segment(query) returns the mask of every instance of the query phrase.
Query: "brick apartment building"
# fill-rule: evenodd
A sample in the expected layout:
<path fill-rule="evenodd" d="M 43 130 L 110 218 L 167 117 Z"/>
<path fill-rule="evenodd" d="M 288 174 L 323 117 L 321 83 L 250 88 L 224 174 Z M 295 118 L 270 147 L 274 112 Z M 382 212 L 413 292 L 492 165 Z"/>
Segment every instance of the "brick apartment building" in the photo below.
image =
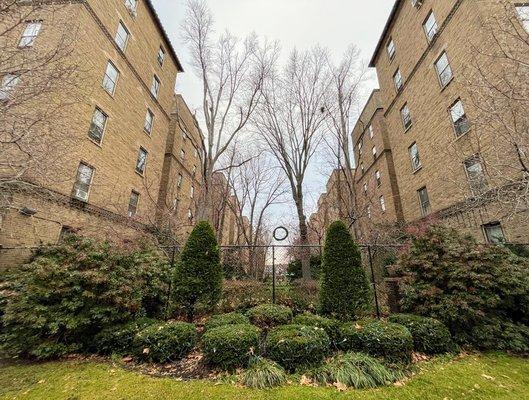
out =
<path fill-rule="evenodd" d="M 469 89 L 475 83 L 476 75 L 471 73 L 471 64 L 478 54 L 493 53 L 494 49 L 504 44 L 514 52 L 523 49 L 517 41 L 498 43 L 493 40 L 487 22 L 502 20 L 524 39 L 529 31 L 529 5 L 513 1 L 443 0 L 397 0 L 369 65 L 376 68 L 380 86 L 370 97 L 353 131 L 354 152 L 357 163 L 355 192 L 359 219 L 356 226 L 362 240 L 370 240 L 389 224 L 404 224 L 417 222 L 425 218 L 434 218 L 461 231 L 471 234 L 481 241 L 493 242 L 499 240 L 529 243 L 526 206 L 514 213 L 505 212 L 505 204 L 501 204 L 493 194 L 500 192 L 503 177 L 509 177 L 512 183 L 524 177 L 516 167 L 518 154 L 510 146 L 501 146 L 495 132 L 486 131 L 486 124 L 479 123 L 480 105 Z M 500 76 L 507 71 L 499 58 L 489 57 L 480 67 Z M 508 114 L 513 110 L 507 107 L 497 112 Z M 492 168 L 499 170 L 494 177 L 488 173 Z M 493 164 L 500 157 L 502 162 Z"/>
<path fill-rule="evenodd" d="M 44 168 L 28 168 L 16 181 L 2 187 L 0 215 L 0 266 L 24 260 L 35 246 L 57 243 L 63 233 L 73 231 L 92 236 L 125 240 L 158 229 L 170 231 L 183 240 L 193 225 L 197 194 L 200 189 L 200 153 L 201 134 L 196 121 L 182 97 L 174 94 L 176 78 L 183 69 L 154 9 L 150 0 L 87 0 L 80 1 L 30 2 L 19 6 L 20 14 L 31 17 L 15 25 L 10 34 L 0 37 L 0 46 L 12 52 L 14 59 L 37 59 L 39 53 L 54 50 L 68 37 L 68 50 L 58 62 L 60 67 L 74 65 L 78 85 L 73 85 L 61 113 L 65 117 L 61 127 L 69 138 L 67 144 L 57 143 L 43 151 L 53 154 L 57 162 L 46 167 L 51 173 L 43 174 Z M 7 107 L 2 123 L 15 125 L 8 115 L 19 115 L 29 103 L 16 101 L 35 79 L 30 72 L 19 75 L 2 72 L 2 107 Z M 53 92 L 40 103 L 50 103 L 61 93 Z M 2 157 L 9 157 L 9 149 L 2 152 Z M 3 168 L 0 173 L 6 176 L 10 171 Z M 10 164 L 3 160 L 2 166 Z"/>

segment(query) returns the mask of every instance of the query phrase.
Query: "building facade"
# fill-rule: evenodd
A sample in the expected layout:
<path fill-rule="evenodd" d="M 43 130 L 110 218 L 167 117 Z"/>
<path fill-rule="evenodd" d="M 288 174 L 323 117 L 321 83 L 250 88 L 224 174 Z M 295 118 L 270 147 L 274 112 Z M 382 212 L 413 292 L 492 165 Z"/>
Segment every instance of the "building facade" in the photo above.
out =
<path fill-rule="evenodd" d="M 179 237 L 185 237 L 193 221 L 195 192 L 200 189 L 200 129 L 181 96 L 173 95 L 177 74 L 184 70 L 163 28 L 150 0 L 87 0 L 83 1 L 26 2 L 12 13 L 14 21 L 21 14 L 25 19 L 14 25 L 11 34 L 0 37 L 1 46 L 23 60 L 35 59 L 52 51 L 65 53 L 47 72 L 50 82 L 59 69 L 71 68 L 72 80 L 66 101 L 61 104 L 61 115 L 67 117 L 53 130 L 62 132 L 71 139 L 56 138 L 52 147 L 36 149 L 35 154 L 48 153 L 56 161 L 46 166 L 50 173 L 43 175 L 44 167 L 31 166 L 10 182 L 8 170 L 2 169 L 2 204 L 0 224 L 0 264 L 7 265 L 23 259 L 37 246 L 57 243 L 63 233 L 72 231 L 105 239 L 125 240 L 153 232 L 153 227 L 171 228 Z M 3 126 L 9 125 L 16 131 L 15 116 L 28 109 L 30 103 L 19 100 L 38 77 L 14 71 L 10 73 L 2 71 L 2 85 Z M 65 81 L 63 90 L 48 93 L 37 109 L 53 102 L 67 86 Z M 42 131 L 41 136 L 52 135 L 52 129 Z M 2 149 L 2 157 L 9 156 L 9 149 Z"/>

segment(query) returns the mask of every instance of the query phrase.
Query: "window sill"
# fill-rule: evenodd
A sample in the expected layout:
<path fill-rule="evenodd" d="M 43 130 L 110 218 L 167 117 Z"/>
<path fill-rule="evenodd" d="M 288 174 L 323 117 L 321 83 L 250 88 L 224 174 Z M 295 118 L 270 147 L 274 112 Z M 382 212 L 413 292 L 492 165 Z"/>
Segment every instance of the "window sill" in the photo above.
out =
<path fill-rule="evenodd" d="M 144 178 L 144 172 L 142 173 L 135 169 L 135 173 L 142 178 Z"/>
<path fill-rule="evenodd" d="M 405 128 L 404 130 L 404 134 L 406 134 L 413 126 L 413 124 L 411 124 L 408 128 L 404 127 Z"/>
<path fill-rule="evenodd" d="M 93 139 L 89 137 L 88 136 L 88 140 L 100 148 L 102 148 L 102 142 L 103 138 L 101 138 L 101 141 L 99 143 Z"/>
<path fill-rule="evenodd" d="M 454 143 L 455 143 L 463 139 L 463 138 L 467 138 L 470 133 L 472 130 L 472 128 L 469 128 L 466 132 L 461 134 L 462 135 L 457 135 L 457 133 L 455 133 L 456 137 L 454 141 Z"/>
<path fill-rule="evenodd" d="M 115 89 L 113 93 L 110 93 L 102 84 L 101 87 L 108 96 L 114 100 L 115 100 Z"/>
<path fill-rule="evenodd" d="M 422 168 L 422 165 L 420 166 L 411 172 L 414 174 L 418 174 L 417 173 L 422 170 L 423 166 Z"/>
<path fill-rule="evenodd" d="M 150 132 L 144 128 L 143 131 L 147 136 L 152 137 L 152 129 Z"/>
<path fill-rule="evenodd" d="M 452 76 L 448 82 L 443 86 L 440 81 L 441 88 L 440 92 L 442 93 L 443 92 L 447 89 L 447 86 L 448 88 L 454 79 L 454 76 Z"/>

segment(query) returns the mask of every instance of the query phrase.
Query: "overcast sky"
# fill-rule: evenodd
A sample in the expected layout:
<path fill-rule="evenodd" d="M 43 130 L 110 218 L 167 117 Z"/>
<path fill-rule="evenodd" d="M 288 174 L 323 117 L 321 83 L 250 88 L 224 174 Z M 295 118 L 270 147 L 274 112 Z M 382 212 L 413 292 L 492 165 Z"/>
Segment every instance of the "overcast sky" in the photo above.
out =
<path fill-rule="evenodd" d="M 283 55 L 288 54 L 294 47 L 303 50 L 318 44 L 329 49 L 338 60 L 350 44 L 355 44 L 361 51 L 361 56 L 368 61 L 371 57 L 395 0 L 370 0 L 366 1 L 354 0 L 207 0 L 208 4 L 214 14 L 216 31 L 222 31 L 227 29 L 236 36 L 243 37 L 252 32 L 269 39 L 280 41 Z M 201 85 L 189 65 L 186 49 L 181 40 L 180 29 L 185 13 L 185 0 L 152 0 L 186 72 L 178 76 L 176 88 L 178 93 L 182 93 L 191 109 L 196 110 L 200 104 Z M 325 191 L 326 169 L 324 165 L 315 165 L 311 170 L 310 178 L 307 183 L 307 218 L 313 210 L 320 194 Z M 374 78 L 366 89 L 366 94 L 378 85 Z M 277 220 L 285 217 L 276 213 Z"/>

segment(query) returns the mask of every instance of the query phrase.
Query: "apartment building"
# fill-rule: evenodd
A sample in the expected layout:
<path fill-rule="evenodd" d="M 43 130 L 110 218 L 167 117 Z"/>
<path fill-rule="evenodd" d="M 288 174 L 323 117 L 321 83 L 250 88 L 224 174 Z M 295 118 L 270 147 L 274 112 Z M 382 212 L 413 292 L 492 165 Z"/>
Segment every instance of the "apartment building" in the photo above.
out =
<path fill-rule="evenodd" d="M 49 172 L 44 178 L 43 168 L 29 168 L 10 186 L 3 187 L 0 227 L 0 264 L 5 265 L 24 258 L 34 246 L 56 243 L 64 232 L 73 231 L 102 238 L 127 239 L 149 232 L 162 218 L 166 208 L 172 208 L 181 221 L 175 225 L 184 236 L 193 217 L 195 190 L 199 190 L 199 128 L 181 96 L 174 96 L 176 78 L 183 68 L 162 26 L 150 0 L 84 0 L 86 1 L 23 2 L 19 15 L 29 15 L 28 19 L 14 25 L 11 34 L 0 37 L 2 48 L 13 49 L 14 57 L 37 57 L 42 52 L 56 51 L 68 37 L 68 49 L 54 67 L 53 72 L 75 65 L 76 84 L 69 88 L 64 85 L 60 92 L 70 89 L 60 115 L 66 116 L 60 127 L 72 140 L 58 141 L 44 151 L 57 160 L 48 166 Z M 2 77 L 2 105 L 16 107 L 18 94 L 23 93 L 34 79 L 30 70 L 17 76 L 15 71 Z M 59 90 L 48 95 L 49 103 L 60 96 Z M 4 124 L 17 125 L 4 114 Z M 35 109 L 44 108 L 45 104 L 38 104 Z M 28 103 L 21 103 L 20 108 L 28 107 Z M 13 115 L 21 114 L 11 109 Z"/>

